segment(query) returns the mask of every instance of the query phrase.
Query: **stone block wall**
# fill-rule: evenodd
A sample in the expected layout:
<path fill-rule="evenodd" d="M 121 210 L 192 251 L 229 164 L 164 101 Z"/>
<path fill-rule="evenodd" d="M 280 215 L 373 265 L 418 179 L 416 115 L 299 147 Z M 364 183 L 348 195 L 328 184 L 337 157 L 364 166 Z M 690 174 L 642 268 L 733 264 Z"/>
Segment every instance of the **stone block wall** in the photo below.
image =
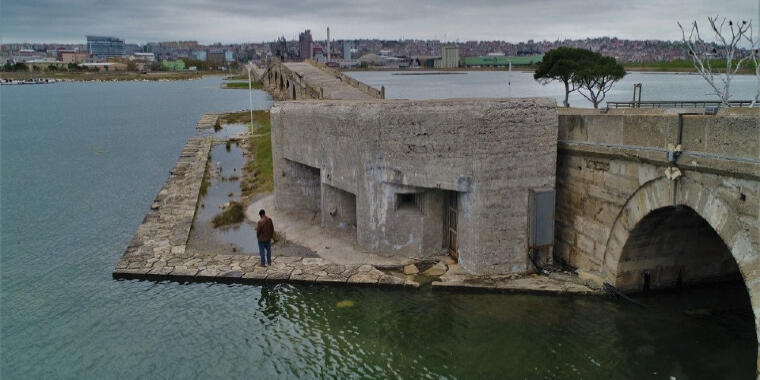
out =
<path fill-rule="evenodd" d="M 554 188 L 557 132 L 556 106 L 550 98 L 515 98 L 510 99 L 461 99 L 426 101 L 352 101 L 284 102 L 276 104 L 271 111 L 276 198 L 289 199 L 298 196 L 290 186 L 296 173 L 290 173 L 289 161 L 319 169 L 322 183 L 357 196 L 357 240 L 360 245 L 374 252 L 415 257 L 439 253 L 443 247 L 443 208 L 444 190 L 459 193 L 459 256 L 461 265 L 472 272 L 486 274 L 523 272 L 528 269 L 527 249 L 528 193 L 533 188 Z M 396 208 L 399 194 L 418 193 L 417 210 Z M 276 207 L 293 207 L 294 203 L 276 199 Z"/>
<path fill-rule="evenodd" d="M 562 110 L 559 117 L 559 150 L 557 168 L 557 204 L 555 228 L 555 258 L 584 272 L 596 273 L 600 278 L 624 289 L 640 290 L 643 272 L 650 272 L 652 287 L 667 287 L 677 283 L 697 282 L 735 273 L 736 268 L 716 243 L 704 241 L 711 229 L 719 236 L 745 276 L 756 277 L 753 272 L 760 246 L 760 110 L 722 110 L 716 115 L 683 115 L 682 153 L 674 165 L 668 162 L 668 148 L 678 144 L 679 128 L 678 113 L 692 110 L 640 110 L 614 111 L 604 114 L 589 110 Z M 691 219 L 670 219 L 650 234 L 641 234 L 641 228 L 647 228 L 644 218 L 652 212 L 673 206 L 686 206 L 698 216 Z M 669 178 L 665 172 L 671 166 L 678 167 L 678 179 Z"/>

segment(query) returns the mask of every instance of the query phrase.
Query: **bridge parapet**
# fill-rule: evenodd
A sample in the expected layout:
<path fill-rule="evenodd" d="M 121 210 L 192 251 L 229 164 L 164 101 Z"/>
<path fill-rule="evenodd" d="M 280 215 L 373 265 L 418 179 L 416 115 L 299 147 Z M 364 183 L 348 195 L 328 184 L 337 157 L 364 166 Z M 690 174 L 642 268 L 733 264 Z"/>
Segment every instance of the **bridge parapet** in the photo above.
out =
<path fill-rule="evenodd" d="M 610 110 L 606 115 L 594 110 L 559 109 L 559 147 L 569 153 L 634 160 L 665 167 L 676 166 L 681 170 L 704 171 L 760 179 L 760 109 L 722 109 L 715 115 L 695 114 L 695 109 L 641 110 Z"/>
<path fill-rule="evenodd" d="M 307 62 L 318 68 L 335 76 L 343 82 L 348 84 L 377 99 L 385 99 L 385 90 L 384 86 L 379 89 L 377 89 L 355 79 L 345 74 L 339 70 L 329 67 L 324 64 L 311 60 L 307 60 Z"/>

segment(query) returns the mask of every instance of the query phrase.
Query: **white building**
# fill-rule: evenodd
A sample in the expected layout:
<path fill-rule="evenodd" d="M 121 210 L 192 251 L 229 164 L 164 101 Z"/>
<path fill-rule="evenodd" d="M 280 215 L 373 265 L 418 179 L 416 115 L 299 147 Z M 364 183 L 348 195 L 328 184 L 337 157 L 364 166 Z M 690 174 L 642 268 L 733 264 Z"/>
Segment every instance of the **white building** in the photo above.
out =
<path fill-rule="evenodd" d="M 442 49 L 442 58 L 434 60 L 434 68 L 457 68 L 459 65 L 459 49 L 454 46 L 444 46 Z"/>

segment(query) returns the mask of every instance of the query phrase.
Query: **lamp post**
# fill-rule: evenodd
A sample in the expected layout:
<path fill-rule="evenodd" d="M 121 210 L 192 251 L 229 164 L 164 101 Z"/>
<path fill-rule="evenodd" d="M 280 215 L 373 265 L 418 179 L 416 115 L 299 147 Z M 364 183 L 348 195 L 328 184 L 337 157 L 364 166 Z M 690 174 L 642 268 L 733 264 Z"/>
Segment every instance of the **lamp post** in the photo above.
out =
<path fill-rule="evenodd" d="M 249 93 L 250 115 L 250 132 L 252 135 L 253 131 L 253 113 L 252 90 L 252 86 L 251 73 L 253 65 L 251 61 L 248 62 L 247 69 L 249 85 Z"/>

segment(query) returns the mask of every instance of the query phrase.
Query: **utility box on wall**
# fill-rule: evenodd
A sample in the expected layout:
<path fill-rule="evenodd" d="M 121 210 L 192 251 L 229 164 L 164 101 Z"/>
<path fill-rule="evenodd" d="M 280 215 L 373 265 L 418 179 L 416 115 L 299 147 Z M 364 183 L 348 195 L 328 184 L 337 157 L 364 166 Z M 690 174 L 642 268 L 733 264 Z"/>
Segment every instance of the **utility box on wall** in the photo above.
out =
<path fill-rule="evenodd" d="M 538 248 L 553 245 L 554 239 L 555 192 L 555 190 L 550 188 L 545 188 L 541 189 L 534 189 L 530 191 L 529 206 L 530 214 L 529 237 L 529 248 Z"/>

